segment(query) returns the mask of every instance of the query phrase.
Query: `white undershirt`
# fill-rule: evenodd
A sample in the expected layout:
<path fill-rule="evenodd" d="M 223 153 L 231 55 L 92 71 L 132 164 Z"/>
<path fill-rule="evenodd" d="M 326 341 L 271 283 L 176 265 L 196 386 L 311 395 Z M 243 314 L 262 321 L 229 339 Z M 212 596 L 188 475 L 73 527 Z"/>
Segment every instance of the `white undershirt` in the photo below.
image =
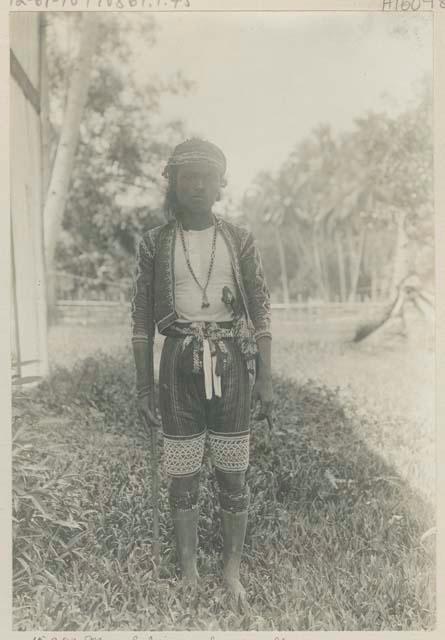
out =
<path fill-rule="evenodd" d="M 210 306 L 202 309 L 202 291 L 195 282 L 186 263 L 180 233 L 176 235 L 175 258 L 175 303 L 178 321 L 225 321 L 233 319 L 231 311 L 222 301 L 223 286 L 228 286 L 233 294 L 235 294 L 235 284 L 229 252 L 224 238 L 218 232 L 216 240 L 215 259 L 207 291 L 207 295 Z M 212 242 L 214 230 L 213 226 L 206 229 L 184 231 L 184 237 L 191 265 L 196 276 L 201 285 L 205 287 L 210 261 Z"/>

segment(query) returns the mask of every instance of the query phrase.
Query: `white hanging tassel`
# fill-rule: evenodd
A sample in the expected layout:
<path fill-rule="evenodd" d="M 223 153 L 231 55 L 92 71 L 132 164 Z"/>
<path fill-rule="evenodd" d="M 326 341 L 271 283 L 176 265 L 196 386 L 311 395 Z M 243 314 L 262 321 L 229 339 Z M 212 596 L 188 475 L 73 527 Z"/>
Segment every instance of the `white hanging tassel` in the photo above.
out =
<path fill-rule="evenodd" d="M 210 346 L 208 339 L 203 339 L 203 367 L 206 398 L 211 399 L 213 394 L 212 375 L 212 358 Z"/>

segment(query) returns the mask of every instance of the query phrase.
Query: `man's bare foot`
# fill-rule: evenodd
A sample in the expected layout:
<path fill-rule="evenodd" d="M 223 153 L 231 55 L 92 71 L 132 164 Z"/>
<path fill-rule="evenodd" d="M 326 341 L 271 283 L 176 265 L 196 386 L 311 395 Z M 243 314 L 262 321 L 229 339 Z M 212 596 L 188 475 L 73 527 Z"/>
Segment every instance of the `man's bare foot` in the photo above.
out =
<path fill-rule="evenodd" d="M 191 570 L 183 573 L 179 585 L 186 591 L 195 590 L 198 585 L 199 575 L 196 569 Z"/>
<path fill-rule="evenodd" d="M 232 574 L 228 572 L 224 572 L 224 582 L 229 592 L 235 601 L 235 603 L 241 606 L 247 605 L 247 598 L 245 589 L 241 583 L 238 575 Z"/>
<path fill-rule="evenodd" d="M 183 606 L 189 606 L 190 604 L 198 594 L 198 584 L 199 576 L 197 571 L 183 574 L 178 582 L 176 587 L 179 600 Z"/>
<path fill-rule="evenodd" d="M 185 585 L 196 586 L 197 586 L 199 577 L 198 573 L 196 572 L 195 574 L 187 575 L 182 576 L 181 580 L 181 584 Z"/>

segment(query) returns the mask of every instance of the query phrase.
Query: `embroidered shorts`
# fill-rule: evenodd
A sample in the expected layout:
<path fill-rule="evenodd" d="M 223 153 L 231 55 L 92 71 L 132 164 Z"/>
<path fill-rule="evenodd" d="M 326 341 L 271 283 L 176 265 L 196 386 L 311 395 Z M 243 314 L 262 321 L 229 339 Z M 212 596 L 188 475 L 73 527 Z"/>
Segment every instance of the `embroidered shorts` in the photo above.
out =
<path fill-rule="evenodd" d="M 215 395 L 210 399 L 206 399 L 206 395 L 203 370 L 196 374 L 191 370 L 189 358 L 183 348 L 183 337 L 166 336 L 161 356 L 159 379 L 159 403 L 163 426 L 164 444 L 164 467 L 170 476 L 187 476 L 198 472 L 202 464 L 207 434 L 213 465 L 220 470 L 227 472 L 246 471 L 249 461 L 249 428 L 251 387 L 246 363 L 235 340 L 231 338 L 224 339 L 228 354 L 227 364 L 221 376 L 221 398 Z"/>

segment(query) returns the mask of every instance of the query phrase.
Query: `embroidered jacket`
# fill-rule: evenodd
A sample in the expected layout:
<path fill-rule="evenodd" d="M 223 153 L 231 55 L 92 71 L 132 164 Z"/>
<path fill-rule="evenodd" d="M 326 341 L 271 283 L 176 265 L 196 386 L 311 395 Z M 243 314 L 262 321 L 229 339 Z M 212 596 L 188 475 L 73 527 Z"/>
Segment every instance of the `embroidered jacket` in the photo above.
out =
<path fill-rule="evenodd" d="M 131 309 L 132 342 L 145 341 L 153 338 L 155 323 L 161 334 L 178 318 L 175 308 L 174 260 L 177 228 L 175 220 L 146 231 L 139 243 Z M 242 311 L 255 338 L 266 336 L 271 337 L 270 297 L 264 274 L 260 255 L 250 232 L 215 215 L 217 227 L 227 244 L 237 289 L 235 293 L 237 305 Z"/>

